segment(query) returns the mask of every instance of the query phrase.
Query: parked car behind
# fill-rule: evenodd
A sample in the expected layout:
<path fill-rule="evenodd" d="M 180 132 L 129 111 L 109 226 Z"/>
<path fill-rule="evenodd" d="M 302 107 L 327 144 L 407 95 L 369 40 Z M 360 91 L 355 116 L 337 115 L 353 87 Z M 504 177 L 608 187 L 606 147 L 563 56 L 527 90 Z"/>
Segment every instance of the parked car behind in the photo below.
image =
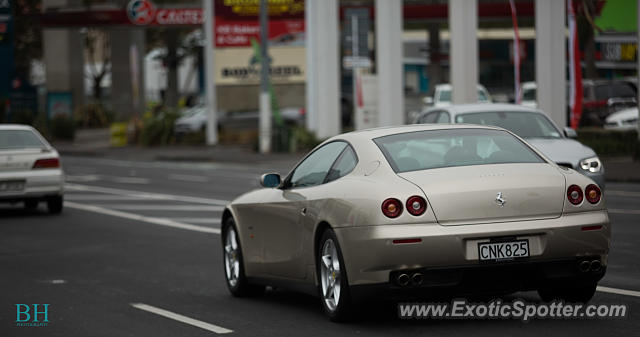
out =
<path fill-rule="evenodd" d="M 49 213 L 58 215 L 63 209 L 64 177 L 58 152 L 33 128 L 26 125 L 0 124 L 0 203 L 24 203 L 25 209 L 37 209 L 39 202 L 46 202 Z"/>
<path fill-rule="evenodd" d="M 525 139 L 558 165 L 571 168 L 593 179 L 603 189 L 605 184 L 603 165 L 594 151 L 590 148 L 571 138 L 576 138 L 576 132 L 570 128 L 566 128 L 562 131 L 548 118 L 546 114 L 539 110 L 518 105 L 504 104 L 467 104 L 427 109 L 413 122 L 417 124 L 428 123 L 462 123 L 498 126 L 507 129 Z"/>
<path fill-rule="evenodd" d="M 638 125 L 639 112 L 637 107 L 621 110 L 610 115 L 606 120 L 604 127 L 605 129 L 622 130 L 628 130 L 637 129 Z"/>
<path fill-rule="evenodd" d="M 441 107 L 450 106 L 452 103 L 452 84 L 447 83 L 436 85 L 433 97 L 424 97 L 423 103 L 428 106 Z M 491 103 L 492 99 L 487 89 L 483 85 L 479 84 L 477 86 L 478 103 Z"/>
<path fill-rule="evenodd" d="M 241 110 L 237 111 L 218 111 L 218 128 L 223 129 L 242 130 L 258 128 L 259 118 L 259 111 L 255 110 Z M 174 133 L 181 134 L 206 130 L 208 109 L 204 106 L 195 106 L 182 111 L 182 116 L 174 122 Z M 284 122 L 289 125 L 304 125 L 305 111 L 303 108 L 286 107 L 280 109 L 280 114 Z"/>
<path fill-rule="evenodd" d="M 587 80 L 583 80 L 583 111 L 580 126 L 597 126 L 602 127 L 607 117 L 614 112 L 627 108 L 637 106 L 637 94 L 633 87 L 629 82 L 623 81 L 595 80 L 597 81 Z"/>

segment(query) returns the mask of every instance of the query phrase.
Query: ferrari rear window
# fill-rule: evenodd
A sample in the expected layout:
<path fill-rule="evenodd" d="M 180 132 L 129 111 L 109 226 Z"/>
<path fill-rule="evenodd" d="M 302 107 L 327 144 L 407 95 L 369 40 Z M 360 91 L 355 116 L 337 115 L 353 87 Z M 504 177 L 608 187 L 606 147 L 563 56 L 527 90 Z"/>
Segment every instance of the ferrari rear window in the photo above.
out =
<path fill-rule="evenodd" d="M 446 130 L 432 130 L 404 133 L 376 138 L 374 141 L 383 153 L 395 172 L 399 173 L 413 171 L 437 168 L 476 165 L 512 163 L 540 163 L 545 161 L 527 145 L 507 132 L 499 130 L 475 129 L 450 129 Z"/>
<path fill-rule="evenodd" d="M 35 135 L 32 131 L 26 130 L 0 130 L 0 150 L 14 149 L 33 148 L 42 148 L 46 146 L 42 142 L 37 135 Z"/>

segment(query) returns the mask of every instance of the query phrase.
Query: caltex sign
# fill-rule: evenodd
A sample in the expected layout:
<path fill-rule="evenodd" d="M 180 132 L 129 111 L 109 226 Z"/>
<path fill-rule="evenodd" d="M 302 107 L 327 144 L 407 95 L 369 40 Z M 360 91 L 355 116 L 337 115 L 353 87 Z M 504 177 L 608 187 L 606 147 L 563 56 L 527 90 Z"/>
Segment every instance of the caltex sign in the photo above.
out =
<path fill-rule="evenodd" d="M 201 25 L 205 19 L 201 8 L 157 8 L 153 2 L 149 0 L 131 0 L 126 9 L 128 17 L 131 23 L 142 26 L 153 25 Z"/>

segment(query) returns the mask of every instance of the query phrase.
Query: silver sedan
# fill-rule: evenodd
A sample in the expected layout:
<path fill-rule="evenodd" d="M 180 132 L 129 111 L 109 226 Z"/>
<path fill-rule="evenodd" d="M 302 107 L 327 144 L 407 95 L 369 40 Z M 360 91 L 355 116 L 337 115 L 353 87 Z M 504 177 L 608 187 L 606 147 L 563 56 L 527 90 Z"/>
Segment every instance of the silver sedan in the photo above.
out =
<path fill-rule="evenodd" d="M 35 209 L 40 202 L 46 202 L 48 210 L 51 214 L 60 214 L 63 209 L 64 177 L 58 152 L 32 127 L 23 125 L 0 124 L 0 203 L 16 203 L 23 202 L 26 209 Z"/>
<path fill-rule="evenodd" d="M 611 228 L 601 189 L 592 179 L 556 164 L 516 135 L 502 128 L 468 125 L 412 125 L 402 127 L 373 129 L 344 134 L 329 139 L 312 151 L 283 179 L 276 173 L 262 175 L 261 183 L 265 188 L 246 193 L 234 200 L 223 212 L 222 225 L 223 269 L 230 292 L 238 297 L 261 293 L 265 285 L 289 286 L 319 294 L 326 314 L 334 321 L 348 318 L 354 299 L 377 298 L 386 293 L 400 292 L 414 296 L 423 291 L 486 292 L 507 293 L 522 290 L 538 290 L 543 300 L 589 301 L 606 270 Z"/>
<path fill-rule="evenodd" d="M 511 131 L 523 138 L 559 165 L 572 168 L 596 181 L 603 189 L 605 185 L 604 168 L 598 156 L 590 147 L 586 146 L 575 140 L 576 132 L 570 128 L 565 128 L 561 131 L 543 112 L 537 109 L 518 105 L 502 104 L 463 104 L 451 106 L 427 109 L 417 116 L 414 123 L 418 124 L 429 123 L 458 123 L 488 125 L 501 127 Z"/>

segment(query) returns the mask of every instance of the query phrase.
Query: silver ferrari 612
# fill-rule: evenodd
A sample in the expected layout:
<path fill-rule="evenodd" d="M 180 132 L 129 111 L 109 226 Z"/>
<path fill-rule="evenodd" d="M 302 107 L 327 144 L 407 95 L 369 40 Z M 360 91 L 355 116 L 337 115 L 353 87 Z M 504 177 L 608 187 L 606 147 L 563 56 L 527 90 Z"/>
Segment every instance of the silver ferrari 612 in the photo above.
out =
<path fill-rule="evenodd" d="M 262 293 L 266 285 L 310 290 L 320 295 L 324 310 L 331 320 L 342 320 L 348 317 L 355 301 L 373 294 L 419 294 L 447 290 L 456 294 L 507 293 L 524 290 L 537 290 L 543 300 L 562 299 L 567 301 L 586 302 L 593 296 L 597 283 L 605 275 L 611 228 L 601 189 L 593 180 L 569 168 L 559 166 L 514 134 L 502 128 L 458 124 L 454 125 L 417 125 L 357 131 L 333 137 L 315 148 L 284 179 L 274 173 L 262 175 L 261 183 L 265 188 L 241 195 L 226 207 L 222 220 L 222 239 L 224 270 L 230 292 L 238 297 Z"/>

